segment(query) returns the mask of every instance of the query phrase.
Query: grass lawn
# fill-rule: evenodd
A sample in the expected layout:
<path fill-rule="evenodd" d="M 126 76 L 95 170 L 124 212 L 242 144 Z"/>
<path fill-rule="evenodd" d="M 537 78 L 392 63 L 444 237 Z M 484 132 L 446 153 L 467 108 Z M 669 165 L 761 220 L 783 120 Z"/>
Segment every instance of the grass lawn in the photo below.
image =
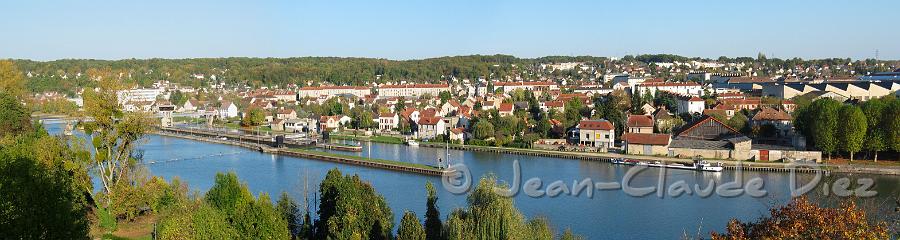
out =
<path fill-rule="evenodd" d="M 366 136 L 357 136 L 341 134 L 334 134 L 329 136 L 334 139 L 346 140 L 367 141 L 382 143 L 395 144 L 402 144 L 404 143 L 403 139 L 397 137 L 387 136 L 374 136 L 370 137 Z"/>
<path fill-rule="evenodd" d="M 373 159 L 353 155 L 349 155 L 334 153 L 311 150 L 306 149 L 294 148 L 290 148 L 289 151 L 299 152 L 304 153 L 325 156 L 338 157 L 356 160 L 361 161 L 365 161 L 381 163 L 385 164 L 403 166 L 416 168 L 427 169 L 437 169 L 436 167 L 420 164 L 411 163 L 399 161 L 371 158 Z"/>

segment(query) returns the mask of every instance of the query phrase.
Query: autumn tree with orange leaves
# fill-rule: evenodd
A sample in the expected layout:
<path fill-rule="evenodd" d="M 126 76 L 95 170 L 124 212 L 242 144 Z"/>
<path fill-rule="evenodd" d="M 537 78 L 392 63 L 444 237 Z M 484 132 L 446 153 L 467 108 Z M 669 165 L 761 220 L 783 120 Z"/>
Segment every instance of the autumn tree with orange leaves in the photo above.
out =
<path fill-rule="evenodd" d="M 886 223 L 882 222 L 870 224 L 864 211 L 858 208 L 852 200 L 845 201 L 837 208 L 821 207 L 810 201 L 804 196 L 793 199 L 788 205 L 770 210 L 771 216 L 762 218 L 757 222 L 742 223 L 734 218 L 729 222 L 726 233 L 722 234 L 712 232 L 712 239 L 729 239 L 733 240 L 742 239 L 889 239 Z"/>

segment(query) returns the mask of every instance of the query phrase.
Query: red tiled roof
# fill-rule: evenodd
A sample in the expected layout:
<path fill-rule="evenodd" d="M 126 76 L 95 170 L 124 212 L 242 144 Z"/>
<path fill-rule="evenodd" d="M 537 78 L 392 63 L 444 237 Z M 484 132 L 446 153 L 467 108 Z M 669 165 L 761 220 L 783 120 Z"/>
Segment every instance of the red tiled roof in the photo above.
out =
<path fill-rule="evenodd" d="M 654 123 L 652 117 L 653 116 L 645 115 L 630 115 L 627 120 L 626 122 L 626 126 L 631 127 L 653 127 Z"/>
<path fill-rule="evenodd" d="M 421 125 L 435 125 L 439 122 L 442 121 L 442 118 L 436 117 L 421 117 L 419 120 L 418 124 Z"/>
<path fill-rule="evenodd" d="M 513 110 L 513 104 L 511 103 L 501 103 L 499 109 L 500 112 L 512 112 Z"/>
<path fill-rule="evenodd" d="M 670 135 L 668 134 L 661 134 L 639 133 L 624 133 L 622 137 L 624 141 L 625 141 L 629 144 L 634 144 L 657 145 L 669 145 Z"/>
<path fill-rule="evenodd" d="M 316 90 L 335 89 L 347 89 L 366 90 L 370 88 L 363 86 L 318 86 L 316 87 L 305 87 L 298 89 L 301 90 Z"/>
<path fill-rule="evenodd" d="M 767 120 L 772 121 L 785 121 L 793 119 L 789 114 L 783 111 L 770 108 L 764 108 L 753 116 L 753 121 L 765 121 Z"/>
<path fill-rule="evenodd" d="M 494 86 L 542 86 L 557 85 L 553 82 L 498 82 L 494 83 Z"/>
<path fill-rule="evenodd" d="M 611 130 L 614 128 L 611 122 L 604 120 L 583 120 L 579 122 L 579 127 L 580 129 L 591 130 Z"/>
<path fill-rule="evenodd" d="M 553 108 L 564 107 L 564 105 L 565 103 L 561 101 L 547 101 L 546 103 L 545 101 L 545 106 L 548 107 Z"/>
<path fill-rule="evenodd" d="M 383 85 L 378 88 L 382 88 L 385 89 L 392 88 L 447 88 L 450 86 L 447 84 L 406 84 L 404 85 Z"/>
<path fill-rule="evenodd" d="M 449 131 L 453 132 L 455 134 L 460 134 L 464 132 L 465 130 L 464 128 L 460 127 L 456 128 L 454 128 Z"/>

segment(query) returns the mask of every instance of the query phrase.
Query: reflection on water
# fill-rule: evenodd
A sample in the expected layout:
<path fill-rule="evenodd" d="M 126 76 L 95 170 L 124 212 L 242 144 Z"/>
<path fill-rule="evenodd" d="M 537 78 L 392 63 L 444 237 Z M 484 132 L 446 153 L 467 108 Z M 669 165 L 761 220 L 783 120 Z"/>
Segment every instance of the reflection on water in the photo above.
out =
<path fill-rule="evenodd" d="M 790 198 L 787 173 L 743 172 L 741 179 L 762 178 L 768 195 L 757 199 L 745 195 L 734 197 L 684 195 L 677 197 L 659 197 L 655 194 L 643 197 L 632 197 L 619 190 L 594 191 L 591 197 L 583 193 L 577 196 L 565 195 L 554 197 L 533 198 L 520 194 L 515 196 L 516 206 L 529 217 L 545 216 L 558 228 L 570 227 L 576 232 L 592 238 L 680 238 L 684 232 L 696 233 L 699 226 L 703 235 L 712 230 L 722 231 L 730 218 L 752 220 L 767 213 L 770 206 L 783 203 Z M 344 173 L 357 174 L 369 181 L 387 200 L 394 213 L 397 225 L 404 210 L 411 210 L 422 216 L 425 211 L 425 181 L 441 184 L 441 178 L 428 176 L 266 154 L 236 147 L 151 135 L 141 147 L 146 162 L 159 162 L 147 165 L 153 174 L 170 179 L 177 176 L 188 182 L 193 189 L 204 191 L 211 187 L 216 172 L 233 171 L 256 193 L 267 192 L 273 195 L 285 190 L 302 200 L 305 180 L 309 182 L 308 188 L 317 189 L 318 184 L 329 169 L 340 168 Z M 512 160 L 519 160 L 523 179 L 540 178 L 546 184 L 559 180 L 571 186 L 573 181 L 580 181 L 588 178 L 595 182 L 608 182 L 619 181 L 631 167 L 598 162 L 503 154 L 449 150 L 450 163 L 465 163 L 474 176 L 496 175 L 501 181 L 511 182 L 513 174 Z M 372 143 L 362 143 L 363 152 L 340 152 L 346 154 L 424 164 L 435 164 L 438 158 L 447 158 L 447 150 L 438 148 L 410 147 L 403 145 Z M 729 171 L 719 173 L 667 170 L 666 183 L 682 181 L 690 185 L 706 186 L 710 180 L 718 184 L 732 181 L 739 175 Z M 893 176 L 872 176 L 875 180 L 875 190 L 880 192 L 879 196 L 865 201 L 883 210 L 895 207 L 892 197 L 897 195 L 899 177 Z M 439 191 L 439 207 L 444 216 L 453 209 L 466 206 L 465 196 Z M 634 177 L 633 186 L 656 186 L 659 181 L 659 169 L 649 168 Z M 60 126 L 48 125 L 47 129 L 52 133 L 60 133 Z M 802 174 L 800 182 L 808 182 L 812 175 Z M 835 174 L 831 177 L 846 176 Z"/>

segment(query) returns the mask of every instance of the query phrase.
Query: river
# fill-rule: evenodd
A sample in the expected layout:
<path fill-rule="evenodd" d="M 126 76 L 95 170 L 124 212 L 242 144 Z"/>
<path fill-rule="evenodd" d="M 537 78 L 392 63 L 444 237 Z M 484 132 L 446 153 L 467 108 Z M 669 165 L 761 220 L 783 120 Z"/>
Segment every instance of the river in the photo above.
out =
<path fill-rule="evenodd" d="M 658 197 L 655 193 L 641 197 L 635 197 L 620 190 L 595 190 L 590 198 L 584 192 L 577 196 L 563 194 L 553 197 L 530 197 L 521 191 L 513 197 L 516 205 L 527 217 L 547 217 L 558 232 L 567 227 L 590 239 L 665 239 L 680 238 L 683 234 L 707 236 L 711 230 L 722 232 L 729 219 L 753 220 L 768 213 L 770 206 L 786 203 L 790 195 L 788 184 L 790 175 L 786 173 L 754 172 L 743 172 L 743 179 L 762 179 L 765 196 L 753 197 L 746 194 L 732 197 L 687 195 Z M 412 210 L 422 217 L 425 212 L 425 183 L 430 180 L 438 189 L 439 207 L 444 218 L 452 209 L 466 206 L 466 196 L 451 193 L 443 188 L 440 177 L 428 176 L 261 153 L 238 147 L 153 135 L 149 135 L 139 148 L 144 154 L 144 161 L 152 174 L 171 180 L 176 176 L 187 182 L 192 190 L 203 192 L 210 188 L 217 172 L 233 171 L 257 194 L 265 191 L 274 197 L 285 191 L 302 200 L 305 178 L 311 190 L 310 197 L 328 170 L 338 167 L 344 174 L 355 174 L 370 182 L 378 192 L 384 196 L 393 211 L 397 226 L 404 210 Z M 523 180 L 536 177 L 542 179 L 544 188 L 553 181 L 562 180 L 570 189 L 574 181 L 590 179 L 594 182 L 620 182 L 632 167 L 599 162 L 506 154 L 449 150 L 451 163 L 463 163 L 476 177 L 492 174 L 502 181 L 513 182 L 515 160 L 519 160 Z M 436 158 L 447 158 L 445 149 L 374 143 L 363 143 L 363 152 L 346 154 L 435 165 Z M 665 185 L 682 180 L 692 187 L 696 184 L 704 188 L 710 180 L 720 183 L 733 181 L 736 172 L 709 173 L 679 170 L 666 170 Z M 897 196 L 899 176 L 865 176 L 875 179 L 874 190 L 880 193 L 869 202 L 876 202 L 881 209 L 892 209 L 895 205 L 890 197 Z M 633 177 L 630 186 L 641 187 L 656 186 L 660 178 L 659 169 L 651 168 L 642 171 Z M 59 133 L 61 125 L 46 125 L 50 133 Z M 811 174 L 802 174 L 801 183 L 812 178 Z"/>

